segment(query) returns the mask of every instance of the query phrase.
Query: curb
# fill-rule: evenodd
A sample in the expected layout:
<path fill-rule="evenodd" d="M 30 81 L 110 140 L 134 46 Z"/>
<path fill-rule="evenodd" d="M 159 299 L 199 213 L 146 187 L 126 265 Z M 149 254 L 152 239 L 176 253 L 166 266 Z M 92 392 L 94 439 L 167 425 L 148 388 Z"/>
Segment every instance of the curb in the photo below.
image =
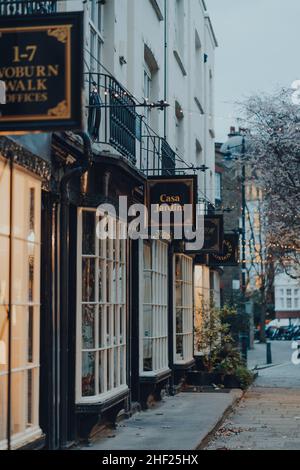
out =
<path fill-rule="evenodd" d="M 217 421 L 214 425 L 212 429 L 206 433 L 206 434 L 201 440 L 194 450 L 204 450 L 212 439 L 215 434 L 217 430 L 227 418 L 229 414 L 233 412 L 235 408 L 243 398 L 247 390 L 241 391 L 243 390 L 240 390 L 241 392 L 240 396 L 236 396 L 233 400 L 232 403 L 227 406 L 222 415 Z"/>

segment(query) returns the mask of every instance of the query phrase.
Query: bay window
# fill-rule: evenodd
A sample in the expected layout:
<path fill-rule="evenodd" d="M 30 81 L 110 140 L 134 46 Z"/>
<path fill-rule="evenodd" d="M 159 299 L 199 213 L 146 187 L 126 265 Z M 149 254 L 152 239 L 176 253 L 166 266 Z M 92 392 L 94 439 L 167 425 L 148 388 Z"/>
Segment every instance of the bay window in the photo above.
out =
<path fill-rule="evenodd" d="M 154 241 L 141 243 L 143 250 L 141 271 L 141 301 L 140 336 L 141 340 L 140 349 L 140 375 L 154 375 L 161 371 L 168 369 L 168 244 L 154 239 Z"/>
<path fill-rule="evenodd" d="M 174 323 L 175 327 L 174 342 L 174 364 L 183 364 L 189 362 L 193 359 L 193 262 L 192 258 L 181 254 L 179 255 L 175 255 L 174 262 Z"/>
<path fill-rule="evenodd" d="M 11 309 L 11 397 L 11 447 L 16 448 L 22 446 L 38 437 L 42 434 L 39 425 L 39 335 L 40 313 L 40 224 L 41 202 L 41 183 L 39 179 L 17 167 L 13 168 L 13 181 L 12 208 L 9 206 L 10 182 L 10 171 L 8 162 L 0 158 L 0 449 L 7 447 L 8 375 L 8 319 L 7 315 L 10 289 L 12 302 Z M 9 265 L 10 238 L 11 242 L 12 256 L 11 272 L 12 284 L 10 286 Z M 12 233 L 10 237 L 10 214 L 12 209 Z"/>
<path fill-rule="evenodd" d="M 78 215 L 78 285 L 77 294 L 78 298 L 77 333 L 77 365 L 76 396 L 77 402 L 100 402 L 126 388 L 126 282 L 127 276 L 126 269 L 127 245 L 126 240 L 121 239 L 122 223 L 116 219 L 112 219 L 114 235 L 114 239 L 99 240 L 96 236 L 96 225 L 100 220 L 94 209 L 80 209 Z"/>

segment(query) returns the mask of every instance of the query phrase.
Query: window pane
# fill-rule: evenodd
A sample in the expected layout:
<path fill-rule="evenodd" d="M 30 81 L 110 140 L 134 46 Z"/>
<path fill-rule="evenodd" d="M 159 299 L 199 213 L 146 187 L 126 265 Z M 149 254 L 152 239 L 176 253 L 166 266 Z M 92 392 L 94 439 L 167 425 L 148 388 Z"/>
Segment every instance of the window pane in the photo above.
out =
<path fill-rule="evenodd" d="M 95 393 L 95 353 L 89 352 L 83 352 L 82 355 L 82 396 L 93 396 Z"/>
<path fill-rule="evenodd" d="M 183 333 L 183 313 L 182 309 L 176 309 L 176 330 L 177 334 L 179 333 Z"/>
<path fill-rule="evenodd" d="M 91 211 L 83 211 L 82 216 L 82 255 L 95 255 L 95 229 L 96 231 L 95 224 L 95 213 Z"/>
<path fill-rule="evenodd" d="M 151 339 L 144 339 L 144 346 L 143 350 L 144 362 L 143 367 L 145 372 L 148 371 L 152 371 L 153 369 L 153 362 L 152 353 L 153 355 L 152 348 L 153 350 L 152 346 L 153 344 Z"/>
<path fill-rule="evenodd" d="M 94 306 L 84 305 L 82 311 L 82 345 L 83 349 L 93 349 L 95 345 L 95 308 Z"/>
<path fill-rule="evenodd" d="M 91 302 L 95 301 L 95 259 L 87 258 L 83 258 L 82 263 L 83 270 L 82 271 L 82 301 L 85 302 Z"/>
<path fill-rule="evenodd" d="M 25 393 L 26 387 L 25 378 L 27 378 L 25 370 L 21 372 L 14 372 L 12 375 L 12 401 L 11 405 L 12 421 L 12 430 L 13 434 L 19 433 L 25 431 L 25 416 L 26 410 Z"/>

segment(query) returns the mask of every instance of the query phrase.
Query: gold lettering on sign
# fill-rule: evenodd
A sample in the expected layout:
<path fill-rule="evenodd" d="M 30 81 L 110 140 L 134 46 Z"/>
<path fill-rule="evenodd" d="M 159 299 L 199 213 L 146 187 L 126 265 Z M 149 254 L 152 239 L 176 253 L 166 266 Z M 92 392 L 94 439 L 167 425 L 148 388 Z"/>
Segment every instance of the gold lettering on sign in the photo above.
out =
<path fill-rule="evenodd" d="M 180 196 L 169 196 L 165 194 L 162 194 L 160 197 L 160 202 L 165 203 L 180 203 Z"/>

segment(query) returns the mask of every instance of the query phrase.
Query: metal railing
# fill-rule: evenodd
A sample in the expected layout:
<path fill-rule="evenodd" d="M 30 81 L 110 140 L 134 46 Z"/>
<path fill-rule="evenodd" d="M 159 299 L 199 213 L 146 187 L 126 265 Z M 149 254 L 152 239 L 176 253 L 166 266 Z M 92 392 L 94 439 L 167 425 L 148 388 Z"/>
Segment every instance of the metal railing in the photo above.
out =
<path fill-rule="evenodd" d="M 0 16 L 10 16 L 25 15 L 44 14 L 48 14 L 53 13 L 57 11 L 57 0 L 34 1 L 28 0 L 0 0 Z"/>
<path fill-rule="evenodd" d="M 176 169 L 176 155 L 175 153 L 165 139 L 155 135 L 151 135 L 146 127 L 147 134 L 141 136 L 140 157 L 140 167 L 142 171 L 144 171 L 147 176 L 154 176 L 175 175 Z"/>
<path fill-rule="evenodd" d="M 139 118 L 135 109 L 136 104 L 132 95 L 114 78 L 107 74 L 87 72 L 85 75 L 88 85 L 89 101 L 89 108 L 88 129 L 91 136 L 95 142 L 110 145 L 134 164 L 136 163 L 136 157 L 137 125 Z"/>

